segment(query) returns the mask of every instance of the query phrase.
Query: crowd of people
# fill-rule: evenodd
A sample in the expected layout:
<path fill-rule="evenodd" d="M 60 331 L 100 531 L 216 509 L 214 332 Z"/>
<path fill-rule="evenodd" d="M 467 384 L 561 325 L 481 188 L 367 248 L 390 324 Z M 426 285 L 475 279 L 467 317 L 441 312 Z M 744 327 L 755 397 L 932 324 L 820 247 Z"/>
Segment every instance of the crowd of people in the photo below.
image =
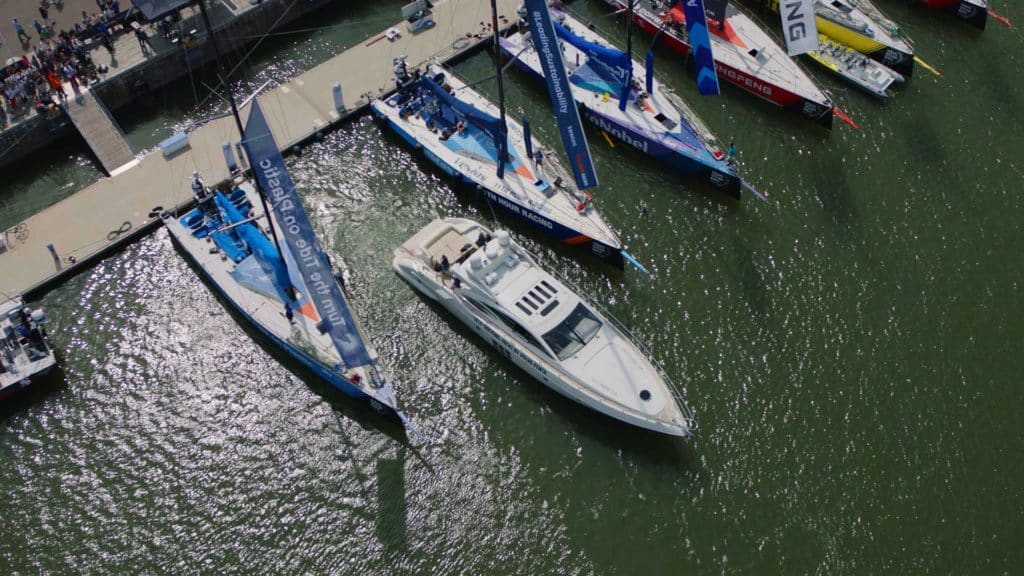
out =
<path fill-rule="evenodd" d="M 54 33 L 55 23 L 49 18 L 50 0 L 41 0 L 38 10 L 41 18 L 32 21 L 38 40 L 33 50 L 0 69 L 0 83 L 2 124 L 5 128 L 12 119 L 33 111 L 40 114 L 55 113 L 61 102 L 70 96 L 65 83 L 70 84 L 72 91 L 77 93 L 80 86 L 86 86 L 98 80 L 101 74 L 106 73 L 106 67 L 96 65 L 90 55 L 90 47 L 97 43 L 102 46 L 113 56 L 115 52 L 114 39 L 116 34 L 125 31 L 132 20 L 139 16 L 136 9 L 122 11 L 119 0 L 96 0 L 99 11 L 90 15 L 83 9 L 80 22 L 76 22 L 72 30 L 64 30 Z M 31 48 L 32 36 L 17 19 L 13 19 L 12 24 L 24 48 Z"/>

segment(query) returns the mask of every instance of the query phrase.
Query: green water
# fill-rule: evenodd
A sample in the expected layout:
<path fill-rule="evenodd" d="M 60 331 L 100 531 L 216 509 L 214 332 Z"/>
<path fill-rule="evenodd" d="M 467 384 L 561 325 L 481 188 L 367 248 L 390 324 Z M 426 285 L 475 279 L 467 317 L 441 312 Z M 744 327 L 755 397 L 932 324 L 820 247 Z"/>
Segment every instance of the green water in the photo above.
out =
<path fill-rule="evenodd" d="M 1022 363 L 1022 124 L 1024 39 L 997 24 L 982 34 L 891 0 L 878 3 L 917 41 L 918 53 L 945 73 L 938 79 L 921 70 L 886 107 L 814 70 L 813 74 L 864 129 L 823 131 L 727 87 L 717 99 L 696 97 L 691 74 L 662 57 L 661 72 L 724 141 L 736 139 L 746 176 L 771 200 L 734 202 L 590 134 L 603 186 L 594 196 L 638 259 L 658 273 L 654 282 L 583 258 L 516 224 L 494 222 L 490 211 L 365 117 L 349 123 L 289 162 L 321 236 L 352 267 L 354 304 L 397 383 L 400 399 L 428 439 L 411 447 L 395 427 L 284 359 L 231 315 L 160 230 L 43 297 L 63 369 L 54 379 L 0 411 L 0 573 L 663 574 L 764 573 L 806 574 L 1019 574 L 1024 563 Z M 472 216 L 510 229 L 551 267 L 584 287 L 645 341 L 685 391 L 701 425 L 694 441 L 684 443 L 633 430 L 584 410 L 532 381 L 436 307 L 428 305 L 390 271 L 391 250 L 436 214 Z M 333 26 L 321 32 L 276 37 L 245 68 L 245 87 L 288 77 L 387 24 L 401 1 L 328 8 L 299 27 Z M 99 176 L 84 145 L 72 141 L 28 164 L 5 170 L 2 217 L 9 224 Z M 196 110 L 190 85 L 183 83 L 157 96 L 159 106 L 119 115 L 135 148 L 153 146 L 175 127 L 218 110 L 211 102 Z M 528 110 L 539 138 L 557 143 L 557 130 L 543 115 L 548 96 L 514 73 L 506 83 L 513 113 Z M 484 78 L 492 61 L 479 54 L 456 67 L 467 78 Z M 615 28 L 598 2 L 574 5 L 605 28 Z"/>

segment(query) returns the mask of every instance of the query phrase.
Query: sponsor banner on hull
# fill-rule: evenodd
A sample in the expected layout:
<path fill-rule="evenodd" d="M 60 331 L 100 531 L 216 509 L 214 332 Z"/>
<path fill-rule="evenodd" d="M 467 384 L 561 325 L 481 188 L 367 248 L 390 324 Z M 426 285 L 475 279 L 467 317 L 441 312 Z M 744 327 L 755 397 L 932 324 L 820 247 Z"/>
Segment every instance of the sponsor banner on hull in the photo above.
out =
<path fill-rule="evenodd" d="M 619 267 L 623 267 L 623 262 L 620 250 L 593 239 L 577 231 L 555 222 L 532 210 L 495 193 L 487 188 L 482 188 L 488 202 L 532 225 L 536 226 L 560 241 L 573 246 L 589 246 L 593 254 Z"/>
<path fill-rule="evenodd" d="M 788 56 L 794 56 L 818 50 L 818 36 L 814 6 L 814 0 L 782 0 L 779 9 L 783 32 L 787 47 Z"/>
<path fill-rule="evenodd" d="M 897 72 L 907 77 L 912 76 L 914 64 L 913 55 L 901 51 L 891 47 L 886 47 L 869 54 L 869 57 Z"/>
<path fill-rule="evenodd" d="M 741 185 L 739 177 L 716 170 L 710 170 L 708 178 L 708 182 L 716 188 L 736 198 L 740 198 Z"/>
<path fill-rule="evenodd" d="M 955 12 L 958 17 L 971 23 L 981 28 L 985 27 L 987 11 L 984 9 L 968 2 L 960 2 L 955 8 Z"/>
<path fill-rule="evenodd" d="M 738 177 L 718 170 L 704 163 L 698 158 L 692 157 L 687 155 L 611 121 L 590 109 L 584 108 L 584 117 L 598 128 L 616 139 L 626 143 L 640 152 L 664 162 L 685 173 L 694 174 L 707 174 L 707 181 L 717 188 L 729 191 L 733 189 L 738 190 L 740 185 Z"/>

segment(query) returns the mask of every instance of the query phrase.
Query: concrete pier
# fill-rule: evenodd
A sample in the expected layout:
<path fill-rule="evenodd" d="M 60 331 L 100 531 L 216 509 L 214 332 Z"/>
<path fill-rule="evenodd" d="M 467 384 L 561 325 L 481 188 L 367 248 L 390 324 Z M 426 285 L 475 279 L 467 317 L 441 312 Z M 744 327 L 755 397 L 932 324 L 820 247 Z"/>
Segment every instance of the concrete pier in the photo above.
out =
<path fill-rule="evenodd" d="M 10 295 L 33 293 L 89 265 L 94 260 L 159 224 L 158 211 L 187 205 L 191 200 L 190 177 L 197 170 L 207 183 L 220 182 L 229 176 L 221 144 L 240 139 L 232 119 L 228 116 L 203 125 L 188 135 L 189 149 L 166 158 L 158 151 L 141 159 L 138 164 L 94 184 L 3 232 L 7 250 L 0 254 L 0 291 Z M 353 114 L 360 112 L 371 100 L 394 90 L 392 58 L 404 54 L 411 69 L 432 61 L 447 62 L 491 40 L 489 28 L 480 25 L 491 21 L 489 3 L 478 0 L 444 0 L 433 7 L 434 27 L 411 34 L 403 21 L 395 24 L 402 36 L 388 41 L 384 31 L 258 97 L 280 148 L 286 151 Z M 500 27 L 512 26 L 520 0 L 498 0 Z M 336 104 L 335 83 L 343 86 L 341 107 Z M 248 113 L 247 106 L 240 111 L 244 120 Z M 51 254 L 50 243 L 58 257 Z"/>

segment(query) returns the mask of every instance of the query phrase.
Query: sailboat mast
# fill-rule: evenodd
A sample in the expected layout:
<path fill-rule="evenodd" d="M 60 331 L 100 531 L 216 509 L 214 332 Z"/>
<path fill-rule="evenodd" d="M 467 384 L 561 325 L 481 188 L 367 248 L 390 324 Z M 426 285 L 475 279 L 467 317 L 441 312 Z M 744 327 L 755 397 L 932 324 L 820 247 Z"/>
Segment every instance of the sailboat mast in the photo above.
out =
<path fill-rule="evenodd" d="M 629 56 L 630 60 L 632 60 L 632 40 L 633 24 L 634 4 L 634 0 L 627 0 L 627 38 L 626 42 L 627 48 L 626 52 Z"/>
<path fill-rule="evenodd" d="M 215 55 L 218 71 L 218 78 L 225 88 L 227 94 L 231 109 L 240 137 L 244 138 L 244 130 L 230 84 L 227 81 L 227 72 L 224 66 L 219 47 L 206 7 L 205 0 L 199 0 L 200 11 Z"/>
<path fill-rule="evenodd" d="M 218 78 L 225 88 L 232 113 L 241 139 L 245 140 L 245 131 L 238 110 L 231 85 L 228 79 L 228 72 L 225 67 L 213 27 L 208 15 L 205 0 L 198 0 L 201 14 L 216 58 L 218 71 Z M 271 212 L 258 179 L 254 177 L 253 182 L 256 189 L 269 226 L 274 244 L 279 254 L 283 255 L 275 226 L 271 217 Z M 250 165 L 255 171 L 250 159 Z"/>
<path fill-rule="evenodd" d="M 496 77 L 499 96 L 499 102 L 501 133 L 502 142 L 498 143 L 497 147 L 499 152 L 498 165 L 498 175 L 500 179 L 503 175 L 507 152 L 507 142 L 508 138 L 507 131 L 506 114 L 503 85 L 502 66 L 500 59 L 500 53 L 498 18 L 497 7 L 496 0 L 491 0 L 492 16 L 492 26 L 494 45 L 496 68 Z"/>

